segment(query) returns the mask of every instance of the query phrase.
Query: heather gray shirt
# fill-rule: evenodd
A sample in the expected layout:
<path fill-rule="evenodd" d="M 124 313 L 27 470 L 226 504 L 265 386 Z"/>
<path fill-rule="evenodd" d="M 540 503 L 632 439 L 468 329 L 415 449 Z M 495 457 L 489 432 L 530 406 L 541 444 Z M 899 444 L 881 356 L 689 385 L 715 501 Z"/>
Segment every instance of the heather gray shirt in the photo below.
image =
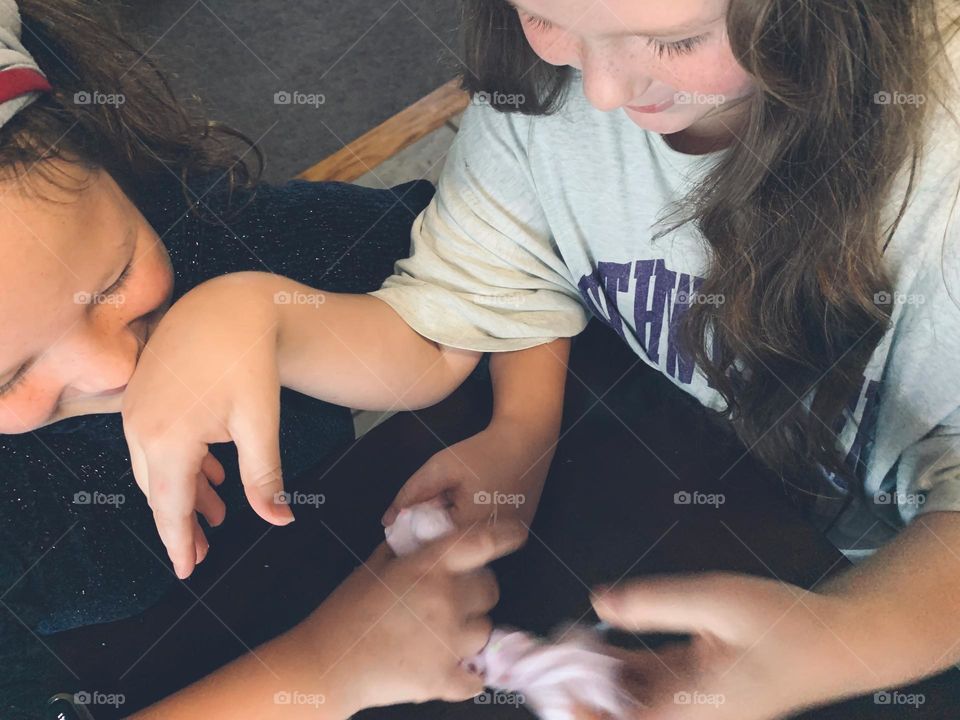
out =
<path fill-rule="evenodd" d="M 729 149 L 696 157 L 673 150 L 661 135 L 641 129 L 620 111 L 601 113 L 588 104 L 577 75 L 562 111 L 544 118 L 500 113 L 480 103 L 469 106 L 440 178 L 437 195 L 413 225 L 411 257 L 397 263 L 394 274 L 375 295 L 389 304 L 421 335 L 448 346 L 483 351 L 515 351 L 579 333 L 593 314 L 612 327 L 644 361 L 708 407 L 723 408 L 723 400 L 677 343 L 677 320 L 690 301 L 719 301 L 695 293 L 709 256 L 703 236 L 687 225 L 653 243 L 652 238 L 669 203 L 680 198 Z M 854 560 L 873 551 L 919 513 L 960 509 L 960 230 L 956 200 L 960 182 L 960 132 L 941 110 L 934 121 L 934 150 L 921 165 L 914 197 L 885 255 L 895 286 L 892 327 L 877 347 L 837 434 L 837 443 L 859 478 L 854 504 L 831 528 L 829 537 Z M 886 209 L 892 221 L 904 197 L 906 178 L 901 176 Z M 839 502 L 822 502 L 823 528 Z"/>

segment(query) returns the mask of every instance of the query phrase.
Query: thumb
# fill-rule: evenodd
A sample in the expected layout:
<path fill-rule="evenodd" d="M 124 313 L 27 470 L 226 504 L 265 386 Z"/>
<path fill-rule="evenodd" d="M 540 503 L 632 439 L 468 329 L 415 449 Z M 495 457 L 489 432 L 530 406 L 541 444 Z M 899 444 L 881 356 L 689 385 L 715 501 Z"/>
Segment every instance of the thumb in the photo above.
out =
<path fill-rule="evenodd" d="M 719 624 L 724 623 L 730 618 L 730 604 L 724 600 L 729 597 L 722 578 L 688 575 L 679 575 L 631 581 L 618 588 L 598 589 L 591 598 L 593 606 L 600 618 L 618 628 L 633 632 L 654 632 L 698 634 L 709 628 L 715 632 Z"/>
<path fill-rule="evenodd" d="M 246 496 L 252 508 L 261 518 L 275 525 L 287 525 L 294 520 L 283 486 L 279 440 L 279 407 L 273 417 L 264 417 L 262 411 L 256 414 L 248 413 L 231 424 L 231 433 L 237 448 L 239 469 Z"/>
<path fill-rule="evenodd" d="M 440 459 L 439 453 L 432 457 L 412 475 L 400 490 L 383 516 L 381 521 L 384 526 L 392 525 L 401 510 L 433 499 L 442 494 L 454 484 L 450 475 L 446 472 Z"/>

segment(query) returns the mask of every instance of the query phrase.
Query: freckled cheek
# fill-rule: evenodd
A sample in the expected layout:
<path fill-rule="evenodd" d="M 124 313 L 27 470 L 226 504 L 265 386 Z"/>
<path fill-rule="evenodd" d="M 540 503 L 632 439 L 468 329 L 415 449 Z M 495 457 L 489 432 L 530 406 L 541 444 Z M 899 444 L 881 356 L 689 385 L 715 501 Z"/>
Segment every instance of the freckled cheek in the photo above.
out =
<path fill-rule="evenodd" d="M 671 68 L 676 84 L 670 83 L 678 90 L 694 91 L 707 94 L 723 95 L 734 98 L 748 93 L 753 86 L 752 78 L 735 60 L 728 46 L 718 47 L 706 47 L 691 57 L 673 64 Z"/>

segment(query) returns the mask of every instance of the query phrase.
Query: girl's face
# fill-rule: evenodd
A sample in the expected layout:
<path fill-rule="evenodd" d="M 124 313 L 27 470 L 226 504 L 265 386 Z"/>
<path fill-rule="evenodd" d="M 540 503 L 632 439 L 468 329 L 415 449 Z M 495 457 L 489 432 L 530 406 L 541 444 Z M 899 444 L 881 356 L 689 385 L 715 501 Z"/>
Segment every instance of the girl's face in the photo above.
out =
<path fill-rule="evenodd" d="M 591 104 L 601 112 L 622 108 L 639 127 L 666 135 L 689 130 L 691 135 L 725 135 L 724 130 L 733 126 L 735 101 L 752 94 L 754 87 L 750 77 L 734 59 L 724 26 L 728 0 L 520 0 L 510 3 L 516 8 L 527 38 L 534 51 L 547 63 L 560 66 L 570 65 L 582 71 L 584 91 Z"/>
<path fill-rule="evenodd" d="M 20 433 L 75 415 L 119 411 L 124 387 L 131 376 L 149 334 L 167 308 L 173 284 L 172 270 L 164 245 L 141 214 L 106 172 L 91 172 L 57 160 L 58 167 L 72 180 L 69 189 L 58 188 L 33 176 L 26 182 L 32 189 L 11 181 L 0 183 L 0 357 L 0 434 Z"/>

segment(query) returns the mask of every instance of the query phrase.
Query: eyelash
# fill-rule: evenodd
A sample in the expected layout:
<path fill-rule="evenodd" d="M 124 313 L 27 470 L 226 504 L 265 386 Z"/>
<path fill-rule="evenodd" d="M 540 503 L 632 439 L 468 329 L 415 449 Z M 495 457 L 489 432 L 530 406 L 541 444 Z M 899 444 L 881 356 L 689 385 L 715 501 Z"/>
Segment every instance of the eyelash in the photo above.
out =
<path fill-rule="evenodd" d="M 0 387 L 0 399 L 11 392 L 20 384 L 27 374 L 30 366 L 23 366 L 14 377 L 5 384 Z M 133 264 L 132 262 L 126 266 L 117 279 L 110 287 L 98 294 L 100 295 L 107 295 L 123 287 L 129 277 Z"/>
<path fill-rule="evenodd" d="M 665 53 L 670 57 L 674 57 L 690 53 L 706 38 L 706 35 L 700 35 L 678 41 L 668 43 L 653 38 L 649 39 L 648 44 L 653 46 L 658 58 L 662 58 Z M 541 18 L 524 14 L 524 19 L 534 30 L 541 31 L 546 31 L 553 28 L 552 24 Z"/>

